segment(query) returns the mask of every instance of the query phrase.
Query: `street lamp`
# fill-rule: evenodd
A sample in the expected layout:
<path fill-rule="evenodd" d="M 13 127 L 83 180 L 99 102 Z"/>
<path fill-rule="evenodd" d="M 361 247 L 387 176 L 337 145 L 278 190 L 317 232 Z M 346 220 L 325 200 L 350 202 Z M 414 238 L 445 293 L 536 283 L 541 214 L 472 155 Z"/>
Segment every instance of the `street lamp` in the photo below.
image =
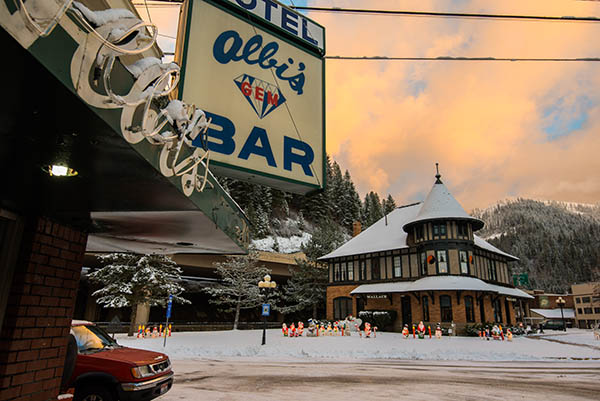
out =
<path fill-rule="evenodd" d="M 566 302 L 562 297 L 558 297 L 558 298 L 556 301 L 556 302 L 559 306 L 561 311 L 561 316 L 563 324 L 563 331 L 566 331 L 566 325 L 564 317 L 563 308 L 563 307 Z"/>
<path fill-rule="evenodd" d="M 276 286 L 276 281 L 271 281 L 271 277 L 268 274 L 264 276 L 263 280 L 258 283 L 259 290 L 263 291 L 263 294 L 270 289 L 274 289 Z M 262 307 L 263 326 L 262 345 L 266 345 L 266 337 L 267 317 L 270 313 L 270 304 L 265 303 Z"/>

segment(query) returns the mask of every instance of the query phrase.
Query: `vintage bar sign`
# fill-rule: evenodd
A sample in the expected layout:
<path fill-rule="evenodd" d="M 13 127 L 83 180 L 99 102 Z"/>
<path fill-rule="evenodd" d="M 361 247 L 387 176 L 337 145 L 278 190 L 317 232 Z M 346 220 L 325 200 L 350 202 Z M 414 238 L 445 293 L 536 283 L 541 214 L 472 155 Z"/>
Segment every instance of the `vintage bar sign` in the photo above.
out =
<path fill-rule="evenodd" d="M 273 0 L 227 0 L 230 2 L 258 16 L 280 28 L 285 30 L 301 39 L 307 43 L 324 51 L 324 28 L 301 14 Z"/>
<path fill-rule="evenodd" d="M 181 55 L 182 74 L 179 97 L 187 103 L 194 104 L 204 110 L 212 122 L 207 132 L 208 138 L 207 145 L 211 153 L 211 170 L 220 174 L 298 193 L 307 193 L 324 187 L 325 156 L 324 65 L 324 28 L 275 1 L 265 0 L 190 0 L 188 4 L 184 46 Z M 249 18 L 249 13 L 263 19 Z M 195 146 L 203 145 L 199 137 Z"/>

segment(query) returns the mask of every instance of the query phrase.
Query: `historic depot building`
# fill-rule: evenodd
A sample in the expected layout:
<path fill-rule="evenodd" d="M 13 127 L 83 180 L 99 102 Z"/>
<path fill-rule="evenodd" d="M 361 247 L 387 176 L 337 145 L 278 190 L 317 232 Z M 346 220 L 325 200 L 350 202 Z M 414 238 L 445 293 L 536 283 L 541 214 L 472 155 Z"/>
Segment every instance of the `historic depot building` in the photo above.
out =
<path fill-rule="evenodd" d="M 334 251 L 319 259 L 329 264 L 329 284 L 327 290 L 327 318 L 337 320 L 364 310 L 381 311 L 395 311 L 397 316 L 392 328 L 399 332 L 405 323 L 411 326 L 421 321 L 431 325 L 439 323 L 447 327 L 454 321 L 459 332 L 468 324 L 495 322 L 510 325 L 520 321 L 530 295 L 512 286 L 509 263 L 519 259 L 496 248 L 473 233 L 484 227 L 484 222 L 467 214 L 442 182 L 438 172 L 435 183 L 424 202 L 399 207 Z"/>

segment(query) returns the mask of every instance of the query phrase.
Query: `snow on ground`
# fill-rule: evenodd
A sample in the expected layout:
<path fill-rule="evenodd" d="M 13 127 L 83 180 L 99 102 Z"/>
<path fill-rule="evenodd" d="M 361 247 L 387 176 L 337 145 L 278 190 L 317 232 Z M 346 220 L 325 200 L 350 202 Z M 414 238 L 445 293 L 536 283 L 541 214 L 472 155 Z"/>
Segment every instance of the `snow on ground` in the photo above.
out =
<path fill-rule="evenodd" d="M 164 352 L 173 360 L 201 358 L 253 358 L 275 360 L 290 360 L 320 358 L 340 360 L 383 359 L 491 361 L 535 361 L 553 359 L 600 359 L 600 350 L 584 346 L 571 345 L 521 337 L 515 337 L 512 342 L 504 341 L 486 341 L 479 338 L 465 337 L 444 337 L 440 340 L 432 339 L 403 339 L 399 333 L 378 333 L 376 338 L 362 339 L 355 333 L 350 337 L 314 337 L 287 338 L 282 336 L 280 329 L 269 329 L 267 333 L 266 346 L 261 346 L 262 330 L 195 332 L 177 332 L 167 339 L 167 346 L 163 349 L 163 338 L 149 338 L 145 339 L 129 338 L 125 335 L 118 335 L 117 340 L 122 345 Z M 587 341 L 587 334 L 593 344 L 593 333 L 566 334 L 567 338 L 578 343 Z"/>
<path fill-rule="evenodd" d="M 274 252 L 276 251 L 282 253 L 293 253 L 301 251 L 301 246 L 307 244 L 311 238 L 311 234 L 304 232 L 302 236 L 280 237 L 269 236 L 263 239 L 253 240 L 251 247 L 254 249 L 261 251 Z"/>
<path fill-rule="evenodd" d="M 588 345 L 600 348 L 600 340 L 595 340 L 592 330 L 574 329 L 569 329 L 566 333 L 560 332 L 554 333 L 547 331 L 545 333 L 542 337 L 569 343 L 573 344 Z"/>

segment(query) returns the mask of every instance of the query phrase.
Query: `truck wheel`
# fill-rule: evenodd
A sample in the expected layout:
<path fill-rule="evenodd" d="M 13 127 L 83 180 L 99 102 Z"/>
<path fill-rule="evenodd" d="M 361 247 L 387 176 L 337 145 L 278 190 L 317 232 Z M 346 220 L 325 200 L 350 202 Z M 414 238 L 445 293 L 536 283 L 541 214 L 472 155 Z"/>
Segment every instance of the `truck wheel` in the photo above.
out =
<path fill-rule="evenodd" d="M 75 401 L 114 401 L 115 399 L 109 390 L 101 386 L 95 385 L 85 385 L 80 388 L 76 389 L 74 397 Z"/>

